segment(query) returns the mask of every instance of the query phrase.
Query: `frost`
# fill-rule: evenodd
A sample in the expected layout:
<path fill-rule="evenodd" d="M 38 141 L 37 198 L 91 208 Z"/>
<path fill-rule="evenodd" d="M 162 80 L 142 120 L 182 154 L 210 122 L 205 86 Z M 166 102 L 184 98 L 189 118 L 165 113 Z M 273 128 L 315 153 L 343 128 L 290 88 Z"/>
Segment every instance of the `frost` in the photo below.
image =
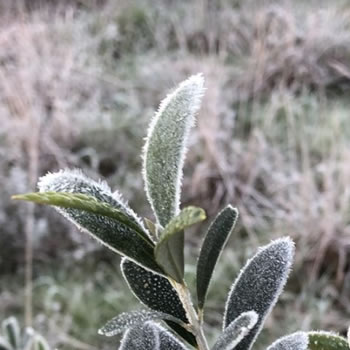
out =
<path fill-rule="evenodd" d="M 303 332 L 297 332 L 290 335 L 281 338 L 276 341 L 267 348 L 267 350 L 307 350 L 308 348 L 308 344 L 309 342 L 307 333 Z"/>
<path fill-rule="evenodd" d="M 186 145 L 189 132 L 195 121 L 195 114 L 199 110 L 201 99 L 204 91 L 203 87 L 204 81 L 202 74 L 198 74 L 193 76 L 181 83 L 177 89 L 166 97 L 161 103 L 158 111 L 155 115 L 150 124 L 143 154 L 143 174 L 147 196 L 157 219 L 157 222 L 164 226 L 179 212 L 180 196 L 183 167 L 186 151 Z"/>
<path fill-rule="evenodd" d="M 227 300 L 224 318 L 224 329 L 237 317 L 242 313 L 251 310 L 255 310 L 259 316 L 259 320 L 248 336 L 243 339 L 237 346 L 238 350 L 245 350 L 249 349 L 255 340 L 262 327 L 264 320 L 276 302 L 287 280 L 294 253 L 294 242 L 288 237 L 273 241 L 268 245 L 259 249 L 258 253 L 251 259 L 246 264 L 240 273 L 232 287 Z"/>
<path fill-rule="evenodd" d="M 106 323 L 98 332 L 99 334 L 107 336 L 113 336 L 119 334 L 123 332 L 127 329 L 142 325 L 143 324 L 148 321 L 155 320 L 161 320 L 165 319 L 181 323 L 181 321 L 174 317 L 170 315 L 161 312 L 145 310 L 137 311 L 123 313 L 114 318 Z"/>
<path fill-rule="evenodd" d="M 218 339 L 214 346 L 211 350 L 230 350 L 234 349 L 237 345 L 244 337 L 248 335 L 250 331 L 255 325 L 258 320 L 258 314 L 253 311 L 249 311 L 243 313 L 232 322 L 224 331 Z"/>

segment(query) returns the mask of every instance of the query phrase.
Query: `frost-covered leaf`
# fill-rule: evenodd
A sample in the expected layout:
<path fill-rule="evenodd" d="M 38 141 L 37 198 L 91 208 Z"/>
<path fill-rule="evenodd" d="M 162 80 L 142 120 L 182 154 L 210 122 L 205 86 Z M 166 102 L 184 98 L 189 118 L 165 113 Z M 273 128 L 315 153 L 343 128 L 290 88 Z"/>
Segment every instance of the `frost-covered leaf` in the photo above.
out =
<path fill-rule="evenodd" d="M 87 232 L 100 242 L 116 252 L 126 256 L 137 263 L 159 273 L 163 273 L 162 269 L 157 264 L 154 257 L 154 244 L 149 236 L 148 232 L 143 225 L 140 219 L 136 215 L 122 200 L 118 193 L 112 193 L 108 186 L 104 183 L 99 183 L 87 178 L 77 171 L 71 171 L 67 170 L 47 175 L 41 178 L 38 185 L 41 193 L 46 192 L 59 192 L 79 194 L 90 196 L 86 207 L 91 209 L 95 206 L 97 212 L 103 209 L 103 215 L 98 213 L 74 208 L 57 208 L 58 211 L 80 228 Z M 105 215 L 106 212 L 119 218 L 119 219 Z M 95 198 L 96 202 L 90 199 L 90 197 Z M 110 211 L 112 207 L 116 211 Z"/>
<path fill-rule="evenodd" d="M 321 331 L 313 332 L 308 332 L 309 344 L 309 349 L 312 350 L 349 350 L 350 348 L 346 338 L 340 336 L 334 333 Z"/>
<path fill-rule="evenodd" d="M 258 316 L 256 312 L 252 311 L 248 311 L 243 313 L 238 317 L 225 329 L 216 342 L 212 349 L 213 350 L 230 350 L 234 349 L 237 345 L 244 337 L 248 335 L 250 331 L 255 325 L 258 320 Z"/>
<path fill-rule="evenodd" d="M 142 325 L 146 322 L 153 320 L 170 320 L 174 322 L 182 323 L 182 321 L 168 314 L 161 312 L 149 310 L 143 310 L 139 311 L 135 311 L 123 313 L 112 319 L 105 324 L 98 332 L 99 334 L 107 336 L 113 336 L 119 334 L 123 332 L 127 329 Z"/>
<path fill-rule="evenodd" d="M 144 150 L 144 157 L 143 172 L 147 196 L 156 216 L 158 222 L 164 227 L 179 212 L 179 208 L 182 174 L 188 136 L 190 128 L 193 126 L 196 112 L 198 111 L 203 93 L 204 80 L 202 75 L 198 74 L 181 83 L 177 89 L 166 97 L 161 103 L 158 111 L 150 124 Z"/>
<path fill-rule="evenodd" d="M 126 332 L 122 340 L 120 350 L 186 350 L 185 346 L 178 341 L 174 336 L 162 327 L 156 324 L 151 322 L 147 322 L 141 327 L 132 328 Z"/>
<path fill-rule="evenodd" d="M 266 349 L 268 350 L 307 350 L 308 348 L 308 342 L 309 344 L 308 336 L 306 332 L 297 332 L 283 337 L 277 340 Z"/>
<path fill-rule="evenodd" d="M 177 235 L 179 234 L 182 236 L 184 229 L 194 224 L 198 223 L 206 218 L 205 212 L 203 209 L 196 207 L 190 206 L 185 208 L 175 217 L 168 223 L 162 232 L 158 243 L 155 248 L 155 257 L 157 262 L 170 277 L 180 283 L 182 282 L 184 274 L 184 252 L 182 244 L 176 245 L 179 241 Z"/>
<path fill-rule="evenodd" d="M 121 268 L 123 275 L 131 290 L 135 295 L 143 304 L 156 311 L 167 313 L 181 320 L 185 323 L 189 323 L 185 311 L 176 291 L 167 279 L 143 268 L 124 258 L 121 264 Z M 192 345 L 196 345 L 196 341 L 193 335 L 176 323 L 169 321 L 165 321 L 172 329 Z"/>
<path fill-rule="evenodd" d="M 201 249 L 197 265 L 197 287 L 198 305 L 199 309 L 203 309 L 209 285 L 215 266 L 226 243 L 235 226 L 238 215 L 238 210 L 229 205 L 220 212 L 212 223 L 209 228 Z"/>
<path fill-rule="evenodd" d="M 20 327 L 18 322 L 16 318 L 14 317 L 9 317 L 2 322 L 2 330 L 3 334 L 6 338 L 7 342 L 14 348 L 12 349 L 16 349 L 19 347 L 20 341 Z"/>
<path fill-rule="evenodd" d="M 276 302 L 287 280 L 294 253 L 294 243 L 288 236 L 274 241 L 259 250 L 257 254 L 251 259 L 247 263 L 240 273 L 233 285 L 227 299 L 224 317 L 224 328 L 228 327 L 231 322 L 242 313 L 251 310 L 256 311 L 259 316 L 258 322 L 247 336 L 237 345 L 236 349 L 241 350 L 247 350 L 251 347 L 262 327 L 264 320 Z"/>
<path fill-rule="evenodd" d="M 155 330 L 151 323 L 147 322 L 144 325 L 127 330 L 123 336 L 119 350 L 160 350 L 159 345 L 159 335 L 156 329 Z"/>

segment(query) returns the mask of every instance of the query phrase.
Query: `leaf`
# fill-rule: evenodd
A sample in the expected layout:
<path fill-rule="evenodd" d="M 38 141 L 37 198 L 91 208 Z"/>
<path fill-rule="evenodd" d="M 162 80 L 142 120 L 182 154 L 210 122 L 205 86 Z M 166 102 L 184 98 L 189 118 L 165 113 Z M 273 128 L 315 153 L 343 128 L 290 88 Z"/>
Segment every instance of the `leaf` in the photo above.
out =
<path fill-rule="evenodd" d="M 12 346 L 13 349 L 17 349 L 19 347 L 20 339 L 20 327 L 16 318 L 14 317 L 9 317 L 2 322 L 2 329 L 3 333 L 7 339 L 8 343 Z"/>
<path fill-rule="evenodd" d="M 121 265 L 121 269 L 124 277 L 130 289 L 143 304 L 156 311 L 163 312 L 173 316 L 181 320 L 185 323 L 189 323 L 185 311 L 177 293 L 168 280 L 168 279 L 147 270 L 127 259 L 123 259 Z M 190 333 L 185 329 L 176 323 L 169 321 L 165 321 L 172 329 L 192 345 L 196 346 L 196 341 L 192 333 Z"/>
<path fill-rule="evenodd" d="M 150 124 L 145 144 L 143 157 L 144 161 L 143 166 L 143 174 L 147 196 L 156 216 L 158 222 L 164 227 L 179 211 L 180 193 L 181 187 L 182 171 L 186 150 L 186 145 L 190 128 L 193 126 L 196 112 L 199 110 L 203 89 L 204 79 L 200 73 L 191 77 L 180 84 L 177 89 L 166 97 L 161 103 L 158 111 Z"/>
<path fill-rule="evenodd" d="M 152 322 L 147 322 L 141 327 L 137 327 L 129 330 L 125 334 L 122 340 L 120 350 L 182 350 L 186 350 L 183 344 L 182 344 L 170 333 L 162 327 Z"/>
<path fill-rule="evenodd" d="M 14 349 L 11 345 L 4 337 L 0 336 L 0 350 L 14 350 Z"/>
<path fill-rule="evenodd" d="M 112 193 L 106 184 L 98 183 L 87 178 L 77 171 L 61 171 L 56 173 L 46 175 L 40 179 L 39 184 L 40 194 L 35 194 L 35 200 L 41 200 L 49 204 L 52 199 L 55 205 L 61 205 L 56 209 L 74 224 L 88 233 L 100 242 L 117 253 L 124 255 L 139 264 L 158 273 L 163 273 L 162 269 L 157 264 L 154 257 L 154 245 L 147 231 L 140 220 L 136 215 L 121 199 L 119 193 Z M 47 192 L 56 192 L 55 195 L 51 194 L 48 195 Z M 33 198 L 32 193 L 28 198 Z M 44 197 L 39 197 L 42 193 Z"/>
<path fill-rule="evenodd" d="M 229 205 L 219 213 L 209 228 L 201 249 L 197 265 L 197 285 L 198 307 L 199 309 L 203 309 L 209 285 L 217 262 L 225 245 L 233 230 L 236 224 L 238 216 L 238 210 Z"/>
<path fill-rule="evenodd" d="M 321 331 L 317 332 L 316 331 L 312 332 L 308 332 L 309 345 L 308 345 L 310 350 L 350 350 L 349 345 L 346 338 L 341 337 L 334 333 Z"/>
<path fill-rule="evenodd" d="M 254 257 L 248 261 L 240 273 L 232 287 L 227 299 L 224 317 L 224 329 L 237 317 L 242 313 L 251 310 L 256 311 L 259 316 L 258 322 L 247 336 L 237 345 L 236 349 L 241 350 L 246 350 L 250 349 L 261 329 L 264 321 L 266 317 L 276 302 L 287 280 L 294 253 L 294 243 L 288 236 L 271 242 L 268 246 L 262 247 Z"/>
<path fill-rule="evenodd" d="M 170 320 L 174 322 L 182 323 L 182 321 L 168 314 L 156 311 L 148 310 L 143 310 L 137 311 L 123 313 L 112 319 L 105 324 L 98 332 L 100 335 L 104 335 L 110 337 L 122 333 L 127 329 L 139 326 L 143 324 L 148 321 L 155 320 Z"/>
<path fill-rule="evenodd" d="M 234 320 L 224 331 L 220 336 L 211 350 L 230 350 L 234 349 L 237 345 L 244 337 L 248 335 L 250 331 L 255 325 L 258 320 L 258 314 L 253 311 L 249 311 L 243 313 Z"/>
<path fill-rule="evenodd" d="M 34 350 L 50 350 L 50 347 L 45 338 L 43 337 L 39 334 L 35 334 L 34 341 Z"/>
<path fill-rule="evenodd" d="M 200 208 L 190 206 L 185 208 L 174 218 L 168 223 L 161 234 L 160 239 L 155 248 L 155 257 L 157 262 L 170 277 L 180 283 L 182 282 L 184 274 L 184 253 L 182 245 L 177 245 L 178 241 L 178 234 L 182 235 L 185 228 L 204 220 L 206 217 L 204 210 Z"/>
<path fill-rule="evenodd" d="M 268 350 L 307 350 L 309 341 L 308 336 L 306 332 L 297 332 L 290 335 L 285 336 L 279 339 L 272 344 L 266 349 Z"/>

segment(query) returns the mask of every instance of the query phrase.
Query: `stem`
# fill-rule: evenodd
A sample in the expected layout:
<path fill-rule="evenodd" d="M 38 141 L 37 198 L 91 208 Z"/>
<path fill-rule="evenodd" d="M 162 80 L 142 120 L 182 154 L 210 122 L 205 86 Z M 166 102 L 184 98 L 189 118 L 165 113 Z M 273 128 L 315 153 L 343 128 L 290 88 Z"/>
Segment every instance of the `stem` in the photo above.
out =
<path fill-rule="evenodd" d="M 198 318 L 197 314 L 193 306 L 193 305 L 188 287 L 184 284 L 181 284 L 171 279 L 172 284 L 177 291 L 180 299 L 183 305 L 186 312 L 187 317 L 190 323 L 192 328 L 192 332 L 196 338 L 198 346 L 198 350 L 209 350 L 209 346 L 208 346 L 206 338 L 203 331 L 202 322 Z"/>

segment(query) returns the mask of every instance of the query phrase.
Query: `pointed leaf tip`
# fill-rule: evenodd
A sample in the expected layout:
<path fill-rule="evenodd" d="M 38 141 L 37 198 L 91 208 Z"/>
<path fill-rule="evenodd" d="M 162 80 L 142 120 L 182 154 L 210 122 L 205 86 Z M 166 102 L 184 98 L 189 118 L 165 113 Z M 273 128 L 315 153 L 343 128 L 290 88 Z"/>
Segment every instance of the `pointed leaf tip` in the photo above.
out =
<path fill-rule="evenodd" d="M 199 309 L 203 309 L 208 289 L 216 264 L 236 224 L 238 216 L 238 210 L 229 205 L 219 213 L 210 226 L 202 245 L 197 265 L 197 289 L 198 305 Z"/>
<path fill-rule="evenodd" d="M 257 323 L 250 333 L 237 346 L 238 350 L 245 350 L 250 349 L 261 329 L 264 321 L 266 317 L 276 302 L 287 280 L 294 254 L 294 242 L 287 237 L 273 241 L 268 245 L 259 249 L 258 253 L 251 259 L 246 264 L 240 273 L 232 287 L 227 300 L 224 318 L 224 329 L 237 317 L 245 311 L 253 309 L 258 313 L 259 319 Z"/>

